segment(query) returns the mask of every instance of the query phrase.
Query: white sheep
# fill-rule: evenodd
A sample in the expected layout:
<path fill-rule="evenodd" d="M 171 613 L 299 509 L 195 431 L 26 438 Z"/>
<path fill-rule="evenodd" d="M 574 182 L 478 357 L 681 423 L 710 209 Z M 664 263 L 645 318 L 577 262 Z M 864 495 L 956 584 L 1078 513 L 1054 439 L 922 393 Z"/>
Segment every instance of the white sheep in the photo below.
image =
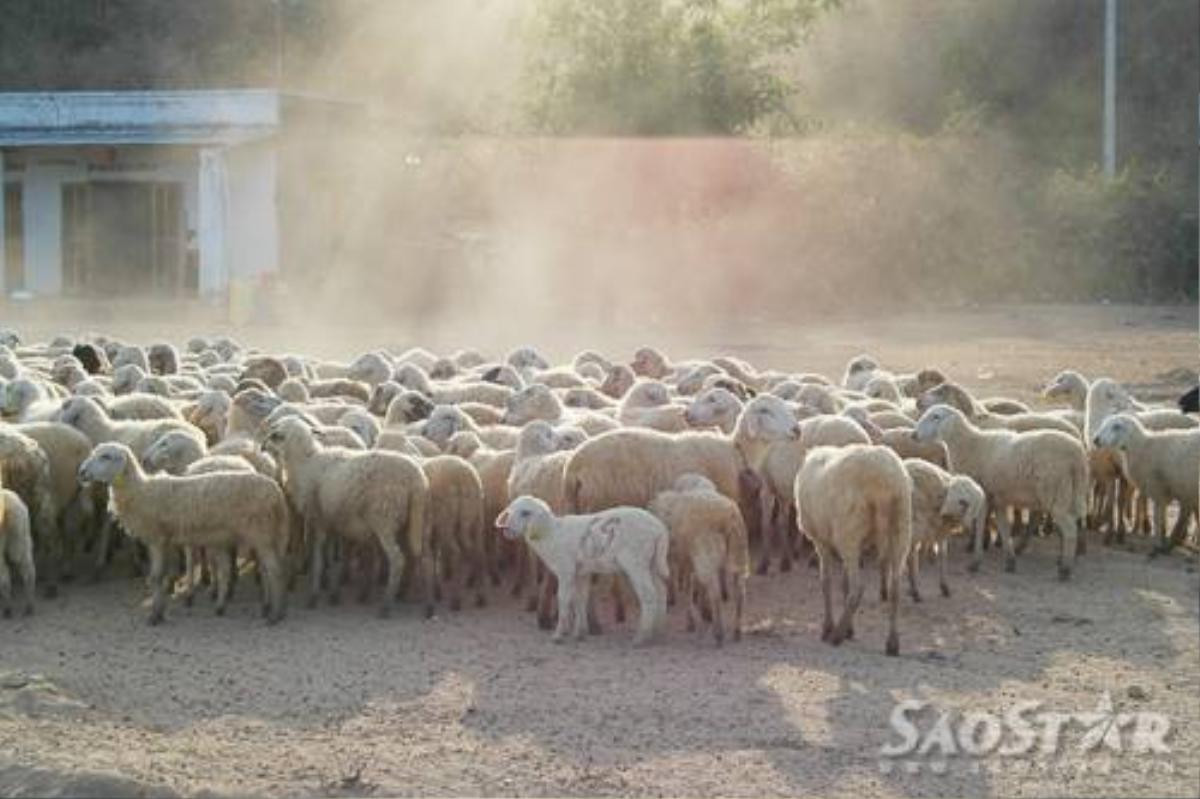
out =
<path fill-rule="evenodd" d="M 982 430 L 974 426 L 961 411 L 946 405 L 936 405 L 923 414 L 913 434 L 918 441 L 941 440 L 947 447 L 950 471 L 969 475 L 982 487 L 995 514 L 1005 555 L 1007 572 L 1016 569 L 1008 515 L 1001 510 L 1010 507 L 1049 514 L 1062 536 L 1062 548 L 1058 568 L 1060 579 L 1068 579 L 1074 565 L 1077 543 L 1085 516 L 1088 486 L 1087 458 L 1082 444 L 1077 438 L 1055 430 L 1038 430 L 1020 433 L 1009 430 Z M 977 569 L 982 550 L 982 525 L 976 528 L 976 538 L 971 569 Z"/>
<path fill-rule="evenodd" d="M 12 574 L 10 569 L 15 570 L 22 586 L 22 612 L 26 615 L 33 613 L 33 598 L 35 589 L 36 577 L 29 513 L 23 501 L 15 492 L 5 489 L 0 492 L 0 605 L 5 618 L 12 617 Z"/>
<path fill-rule="evenodd" d="M 897 622 L 899 584 L 912 541 L 912 483 L 901 460 L 889 448 L 871 445 L 852 445 L 844 448 L 818 447 L 808 453 L 794 483 L 794 499 L 800 529 L 812 543 L 818 555 L 824 607 L 822 639 L 836 646 L 853 635 L 853 619 L 864 592 L 860 574 L 860 557 L 871 547 L 877 554 L 881 576 L 889 601 L 889 629 L 885 652 L 893 656 L 899 653 Z M 836 627 L 833 622 L 832 597 L 832 568 L 835 554 L 843 568 L 843 613 Z"/>
<path fill-rule="evenodd" d="M 920 556 L 925 548 L 933 549 L 939 560 L 939 586 L 943 596 L 949 597 L 950 593 L 947 577 L 948 536 L 960 528 L 974 537 L 977 528 L 986 522 L 986 495 L 973 479 L 965 475 L 952 475 L 941 468 L 921 459 L 904 459 L 904 465 L 912 481 L 913 491 L 912 511 L 913 515 L 912 542 L 907 568 L 911 595 L 914 601 L 922 601 L 917 585 Z"/>
<path fill-rule="evenodd" d="M 519 432 L 517 428 L 506 426 L 479 427 L 470 416 L 454 405 L 438 405 L 431 412 L 422 429 L 422 433 L 426 438 L 443 447 L 452 435 L 461 431 L 473 432 L 485 443 L 492 447 L 506 448 L 515 446 Z"/>
<path fill-rule="evenodd" d="M 263 578 L 264 612 L 269 624 L 281 620 L 285 610 L 285 579 L 282 560 L 287 547 L 288 525 L 287 504 L 279 487 L 274 481 L 254 473 L 225 472 L 181 477 L 145 475 L 130 447 L 117 442 L 99 444 L 79 469 L 80 483 L 101 482 L 111 487 L 113 509 L 125 530 L 146 545 L 150 556 L 150 581 L 154 591 L 148 622 L 155 625 L 164 619 L 168 578 L 165 567 L 166 554 L 171 546 L 199 546 L 215 552 L 238 544 L 253 550 Z M 218 559 L 218 614 L 223 613 L 228 595 L 232 564 L 225 558 Z"/>
<path fill-rule="evenodd" d="M 621 574 L 627 579 L 638 599 L 640 607 L 639 627 L 634 640 L 635 645 L 646 644 L 663 627 L 666 615 L 669 543 L 669 531 L 658 518 L 642 508 L 619 507 L 593 514 L 556 517 L 544 500 L 520 495 L 496 519 L 495 525 L 509 539 L 523 538 L 558 580 L 558 621 L 553 640 L 560 643 L 570 632 L 577 640 L 586 634 L 591 574 Z"/>
<path fill-rule="evenodd" d="M 712 619 L 712 632 L 718 647 L 723 643 L 725 633 L 722 612 L 722 574 L 728 578 L 734 602 L 733 640 L 740 640 L 746 581 L 749 575 L 749 558 L 747 532 L 737 504 L 717 492 L 711 481 L 699 475 L 689 474 L 680 477 L 670 491 L 658 493 L 648 509 L 665 524 L 670 532 L 670 556 L 671 572 L 686 600 L 689 632 L 698 628 L 694 588 L 702 588 Z"/>
<path fill-rule="evenodd" d="M 1152 431 L 1147 429 L 1135 415 L 1121 413 L 1107 418 L 1095 433 L 1093 443 L 1098 447 L 1117 448 L 1124 454 L 1130 479 L 1142 494 L 1153 501 L 1153 532 L 1156 551 L 1163 551 L 1184 539 L 1190 518 L 1200 506 L 1200 430 L 1174 430 Z M 1178 500 L 1180 507 L 1175 529 L 1168 540 L 1165 529 L 1167 505 Z"/>
<path fill-rule="evenodd" d="M 476 607 L 482 607 L 487 603 L 482 588 L 484 569 L 484 493 L 480 477 L 467 460 L 453 455 L 442 455 L 421 461 L 421 466 L 428 480 L 429 494 L 430 557 L 436 565 L 439 593 L 435 598 L 440 599 L 440 584 L 445 581 L 451 585 L 449 608 L 455 612 L 463 606 L 455 571 L 462 572 L 465 588 L 474 591 Z"/>
<path fill-rule="evenodd" d="M 659 430 L 665 432 L 679 432 L 688 429 L 689 425 L 685 416 L 686 408 L 672 403 L 669 388 L 663 383 L 656 380 L 643 379 L 636 382 L 624 396 L 617 409 L 617 418 L 620 423 L 628 427 L 641 427 Z"/>
<path fill-rule="evenodd" d="M 126 445 L 139 457 L 156 440 L 167 432 L 176 431 L 196 436 L 201 442 L 205 441 L 204 435 L 198 428 L 179 418 L 144 420 L 111 420 L 97 401 L 88 397 L 74 397 L 64 402 L 58 420 L 84 433 L 95 444 L 117 441 Z"/>
<path fill-rule="evenodd" d="M 379 613 L 386 617 L 397 597 L 406 562 L 425 565 L 426 614 L 432 614 L 432 582 L 426 544 L 428 526 L 429 482 L 423 470 L 413 459 L 392 452 L 374 451 L 361 452 L 322 445 L 310 427 L 300 419 L 284 418 L 269 427 L 263 446 L 278 459 L 284 472 L 285 489 L 304 522 L 310 557 L 310 605 L 315 605 L 322 576 L 324 539 L 332 532 L 352 542 L 377 541 L 388 562 L 387 585 Z"/>

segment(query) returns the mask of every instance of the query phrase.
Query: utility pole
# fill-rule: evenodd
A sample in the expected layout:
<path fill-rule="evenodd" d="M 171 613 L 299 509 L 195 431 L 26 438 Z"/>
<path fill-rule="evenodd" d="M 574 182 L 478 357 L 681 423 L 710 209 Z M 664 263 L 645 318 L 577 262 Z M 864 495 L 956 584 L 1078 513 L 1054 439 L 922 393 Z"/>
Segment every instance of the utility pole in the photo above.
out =
<path fill-rule="evenodd" d="M 1116 174 L 1116 110 L 1117 0 L 1106 0 L 1104 38 L 1103 131 L 1103 170 L 1105 177 L 1112 179 Z"/>

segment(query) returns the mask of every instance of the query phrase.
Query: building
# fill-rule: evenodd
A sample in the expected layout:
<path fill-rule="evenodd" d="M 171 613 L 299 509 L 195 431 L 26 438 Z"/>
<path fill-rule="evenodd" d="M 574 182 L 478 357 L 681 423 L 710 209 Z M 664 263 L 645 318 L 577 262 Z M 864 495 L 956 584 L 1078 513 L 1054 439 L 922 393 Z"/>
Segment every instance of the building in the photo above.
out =
<path fill-rule="evenodd" d="M 280 154 L 292 130 L 311 132 L 343 122 L 358 109 L 340 102 L 255 89 L 251 90 L 35 92 L 0 93 L 0 168 L 4 189 L 0 197 L 0 287 L 5 297 L 21 291 L 37 296 L 213 296 L 279 271 L 281 260 L 280 184 L 287 160 Z"/>

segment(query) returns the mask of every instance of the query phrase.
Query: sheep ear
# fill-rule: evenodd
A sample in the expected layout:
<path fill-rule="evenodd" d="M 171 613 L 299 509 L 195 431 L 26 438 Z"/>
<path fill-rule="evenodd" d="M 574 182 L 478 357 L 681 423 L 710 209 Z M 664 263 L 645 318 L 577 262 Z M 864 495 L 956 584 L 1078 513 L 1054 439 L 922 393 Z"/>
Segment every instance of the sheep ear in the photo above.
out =
<path fill-rule="evenodd" d="M 509 519 L 509 511 L 506 509 L 498 515 L 495 521 L 494 526 L 499 529 L 502 529 L 507 527 Z"/>

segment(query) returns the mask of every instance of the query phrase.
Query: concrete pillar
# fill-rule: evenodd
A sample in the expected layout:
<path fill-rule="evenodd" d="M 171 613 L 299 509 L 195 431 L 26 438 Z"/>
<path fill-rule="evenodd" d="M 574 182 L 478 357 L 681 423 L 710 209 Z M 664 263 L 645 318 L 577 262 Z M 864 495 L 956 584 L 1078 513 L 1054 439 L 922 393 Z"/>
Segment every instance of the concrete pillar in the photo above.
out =
<path fill-rule="evenodd" d="M 53 296 L 60 294 L 62 287 L 62 183 L 78 177 L 78 167 L 30 163 L 26 168 L 23 192 L 24 251 L 25 261 L 26 288 L 38 295 Z"/>
<path fill-rule="evenodd" d="M 224 148 L 204 148 L 199 153 L 199 174 L 197 184 L 197 244 L 199 252 L 199 275 L 198 288 L 201 295 L 211 295 L 227 288 L 229 273 L 229 246 L 227 233 L 229 198 L 229 191 L 225 153 Z"/>
<path fill-rule="evenodd" d="M 7 243 L 6 238 L 6 213 L 5 202 L 6 196 L 4 175 L 5 171 L 5 157 L 4 150 L 0 147 L 0 299 L 7 295 L 8 288 L 6 284 L 7 267 L 6 262 Z"/>

